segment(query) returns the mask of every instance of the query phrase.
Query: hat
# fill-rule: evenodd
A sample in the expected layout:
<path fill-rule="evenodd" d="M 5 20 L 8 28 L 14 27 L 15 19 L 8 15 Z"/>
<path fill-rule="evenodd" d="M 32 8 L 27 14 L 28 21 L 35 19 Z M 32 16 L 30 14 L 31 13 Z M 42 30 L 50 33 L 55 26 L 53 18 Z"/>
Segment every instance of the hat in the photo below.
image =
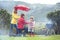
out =
<path fill-rule="evenodd" d="M 34 19 L 33 15 L 32 17 L 31 15 L 30 19 Z"/>

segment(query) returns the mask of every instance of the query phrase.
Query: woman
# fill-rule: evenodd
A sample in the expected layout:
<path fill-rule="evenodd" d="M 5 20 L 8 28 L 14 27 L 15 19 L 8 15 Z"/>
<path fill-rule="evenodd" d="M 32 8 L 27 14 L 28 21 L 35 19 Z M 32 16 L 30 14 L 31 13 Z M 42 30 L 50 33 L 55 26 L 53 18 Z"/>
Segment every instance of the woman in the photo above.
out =
<path fill-rule="evenodd" d="M 14 12 L 12 14 L 11 24 L 10 27 L 10 31 L 9 35 L 11 36 L 14 35 L 13 32 L 13 27 L 15 27 L 16 29 L 16 33 L 17 35 L 17 27 L 16 23 L 17 25 L 17 20 L 20 16 L 17 15 L 17 11 L 15 9 Z"/>

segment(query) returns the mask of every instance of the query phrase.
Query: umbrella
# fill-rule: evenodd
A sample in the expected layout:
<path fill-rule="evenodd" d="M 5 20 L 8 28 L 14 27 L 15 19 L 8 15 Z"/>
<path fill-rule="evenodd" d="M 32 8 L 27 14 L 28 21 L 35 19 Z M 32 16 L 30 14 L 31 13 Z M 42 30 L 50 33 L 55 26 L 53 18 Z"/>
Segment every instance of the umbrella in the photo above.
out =
<path fill-rule="evenodd" d="M 30 8 L 26 6 L 22 5 L 17 5 L 13 8 L 16 10 L 28 11 L 30 10 Z"/>

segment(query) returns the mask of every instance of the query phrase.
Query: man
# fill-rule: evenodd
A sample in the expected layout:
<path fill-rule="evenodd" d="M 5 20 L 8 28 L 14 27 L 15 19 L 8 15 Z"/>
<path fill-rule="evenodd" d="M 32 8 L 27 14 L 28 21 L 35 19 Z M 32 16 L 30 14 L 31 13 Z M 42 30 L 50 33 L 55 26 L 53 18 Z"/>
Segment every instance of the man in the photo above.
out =
<path fill-rule="evenodd" d="M 17 24 L 16 26 L 17 22 L 17 19 L 21 17 L 17 15 L 17 11 L 15 9 L 13 14 L 12 12 L 12 16 L 10 28 L 10 33 L 9 33 L 11 37 L 13 34 L 13 27 L 15 27 L 16 29 L 16 33 L 17 35 Z"/>

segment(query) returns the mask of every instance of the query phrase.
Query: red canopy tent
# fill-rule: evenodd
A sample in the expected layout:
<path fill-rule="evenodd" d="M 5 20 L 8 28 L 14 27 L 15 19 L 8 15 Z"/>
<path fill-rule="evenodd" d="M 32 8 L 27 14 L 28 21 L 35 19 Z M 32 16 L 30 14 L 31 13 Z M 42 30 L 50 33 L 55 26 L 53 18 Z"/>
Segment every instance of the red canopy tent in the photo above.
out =
<path fill-rule="evenodd" d="M 22 5 L 17 5 L 13 8 L 17 11 L 18 10 L 26 11 L 29 11 L 31 9 L 29 7 Z"/>

